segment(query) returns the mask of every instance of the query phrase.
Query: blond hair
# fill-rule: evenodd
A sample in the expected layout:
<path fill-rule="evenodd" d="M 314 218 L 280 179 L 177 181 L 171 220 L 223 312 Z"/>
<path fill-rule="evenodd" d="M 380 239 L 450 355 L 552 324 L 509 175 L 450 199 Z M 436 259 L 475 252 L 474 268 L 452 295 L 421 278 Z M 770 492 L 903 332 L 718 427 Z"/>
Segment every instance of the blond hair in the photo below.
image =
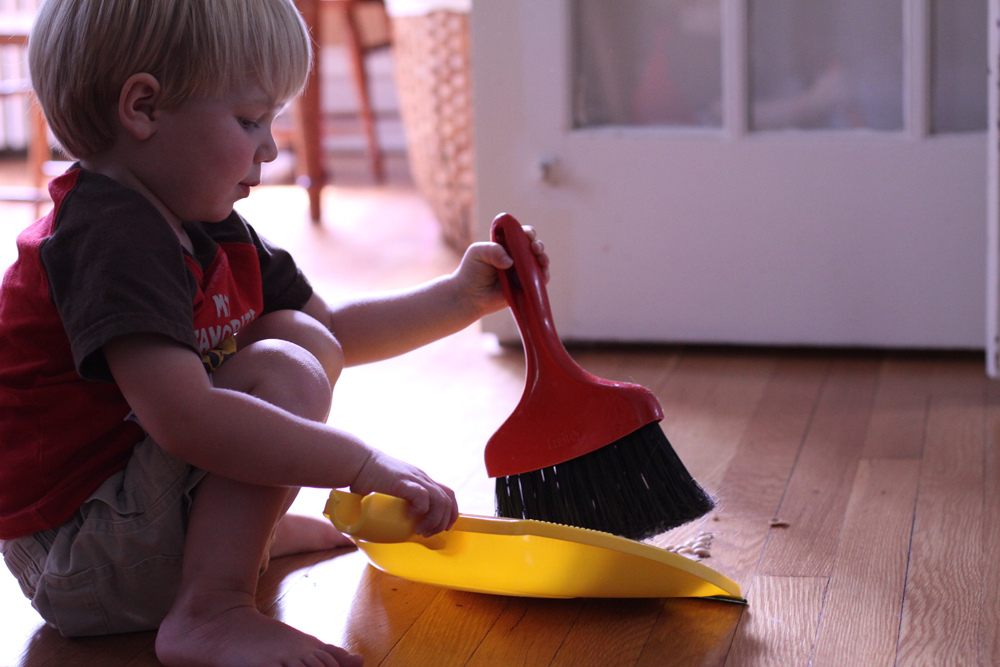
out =
<path fill-rule="evenodd" d="M 67 152 L 80 159 L 99 154 L 113 145 L 118 102 L 124 82 L 136 72 L 155 75 L 162 87 L 160 105 L 171 109 L 190 99 L 221 97 L 250 82 L 258 84 L 277 105 L 294 97 L 304 85 L 312 57 L 307 29 L 291 0 L 46 0 L 38 12 L 29 43 L 29 64 L 33 86 L 55 136 Z"/>

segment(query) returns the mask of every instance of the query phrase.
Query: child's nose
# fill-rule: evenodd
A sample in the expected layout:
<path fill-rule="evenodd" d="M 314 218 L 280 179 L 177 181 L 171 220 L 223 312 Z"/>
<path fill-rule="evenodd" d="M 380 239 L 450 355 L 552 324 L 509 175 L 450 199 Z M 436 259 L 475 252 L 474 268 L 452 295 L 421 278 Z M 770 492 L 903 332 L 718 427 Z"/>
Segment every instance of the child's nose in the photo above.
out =
<path fill-rule="evenodd" d="M 266 132 L 266 138 L 258 148 L 256 157 L 258 162 L 270 162 L 277 158 L 278 152 L 276 142 L 271 131 Z"/>

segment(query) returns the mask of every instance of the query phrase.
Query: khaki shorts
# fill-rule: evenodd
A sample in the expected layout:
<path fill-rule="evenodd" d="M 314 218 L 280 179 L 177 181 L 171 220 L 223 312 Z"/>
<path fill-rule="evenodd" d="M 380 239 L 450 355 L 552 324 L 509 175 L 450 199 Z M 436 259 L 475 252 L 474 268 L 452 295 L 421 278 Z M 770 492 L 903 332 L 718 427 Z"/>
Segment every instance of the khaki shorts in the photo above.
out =
<path fill-rule="evenodd" d="M 126 468 L 109 478 L 88 498 L 71 520 L 60 527 L 2 543 L 3 559 L 41 616 L 65 636 L 112 634 L 157 628 L 175 599 L 179 584 L 187 523 L 193 490 L 206 474 L 171 455 L 147 438 L 137 446 Z"/>

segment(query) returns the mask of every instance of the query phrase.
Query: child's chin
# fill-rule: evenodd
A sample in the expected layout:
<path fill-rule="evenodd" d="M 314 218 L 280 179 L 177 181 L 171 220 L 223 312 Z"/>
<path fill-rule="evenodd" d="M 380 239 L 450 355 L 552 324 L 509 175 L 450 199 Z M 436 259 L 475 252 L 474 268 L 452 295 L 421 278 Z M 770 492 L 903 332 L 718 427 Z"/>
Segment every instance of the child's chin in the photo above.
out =
<path fill-rule="evenodd" d="M 206 211 L 205 215 L 200 218 L 202 222 L 212 223 L 221 222 L 227 219 L 232 213 L 234 209 L 232 206 L 227 208 L 221 207 L 210 211 Z"/>

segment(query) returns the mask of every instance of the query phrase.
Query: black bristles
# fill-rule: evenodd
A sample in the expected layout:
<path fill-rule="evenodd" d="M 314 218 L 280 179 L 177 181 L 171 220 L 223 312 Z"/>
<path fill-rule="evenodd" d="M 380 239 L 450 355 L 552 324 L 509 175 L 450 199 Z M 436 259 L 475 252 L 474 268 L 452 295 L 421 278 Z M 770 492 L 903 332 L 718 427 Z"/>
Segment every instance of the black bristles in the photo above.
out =
<path fill-rule="evenodd" d="M 715 503 L 690 475 L 666 438 L 656 421 L 602 448 L 552 467 L 496 479 L 497 514 L 502 517 L 539 520 L 607 532 L 631 539 L 642 540 L 694 520 L 712 510 Z"/>

